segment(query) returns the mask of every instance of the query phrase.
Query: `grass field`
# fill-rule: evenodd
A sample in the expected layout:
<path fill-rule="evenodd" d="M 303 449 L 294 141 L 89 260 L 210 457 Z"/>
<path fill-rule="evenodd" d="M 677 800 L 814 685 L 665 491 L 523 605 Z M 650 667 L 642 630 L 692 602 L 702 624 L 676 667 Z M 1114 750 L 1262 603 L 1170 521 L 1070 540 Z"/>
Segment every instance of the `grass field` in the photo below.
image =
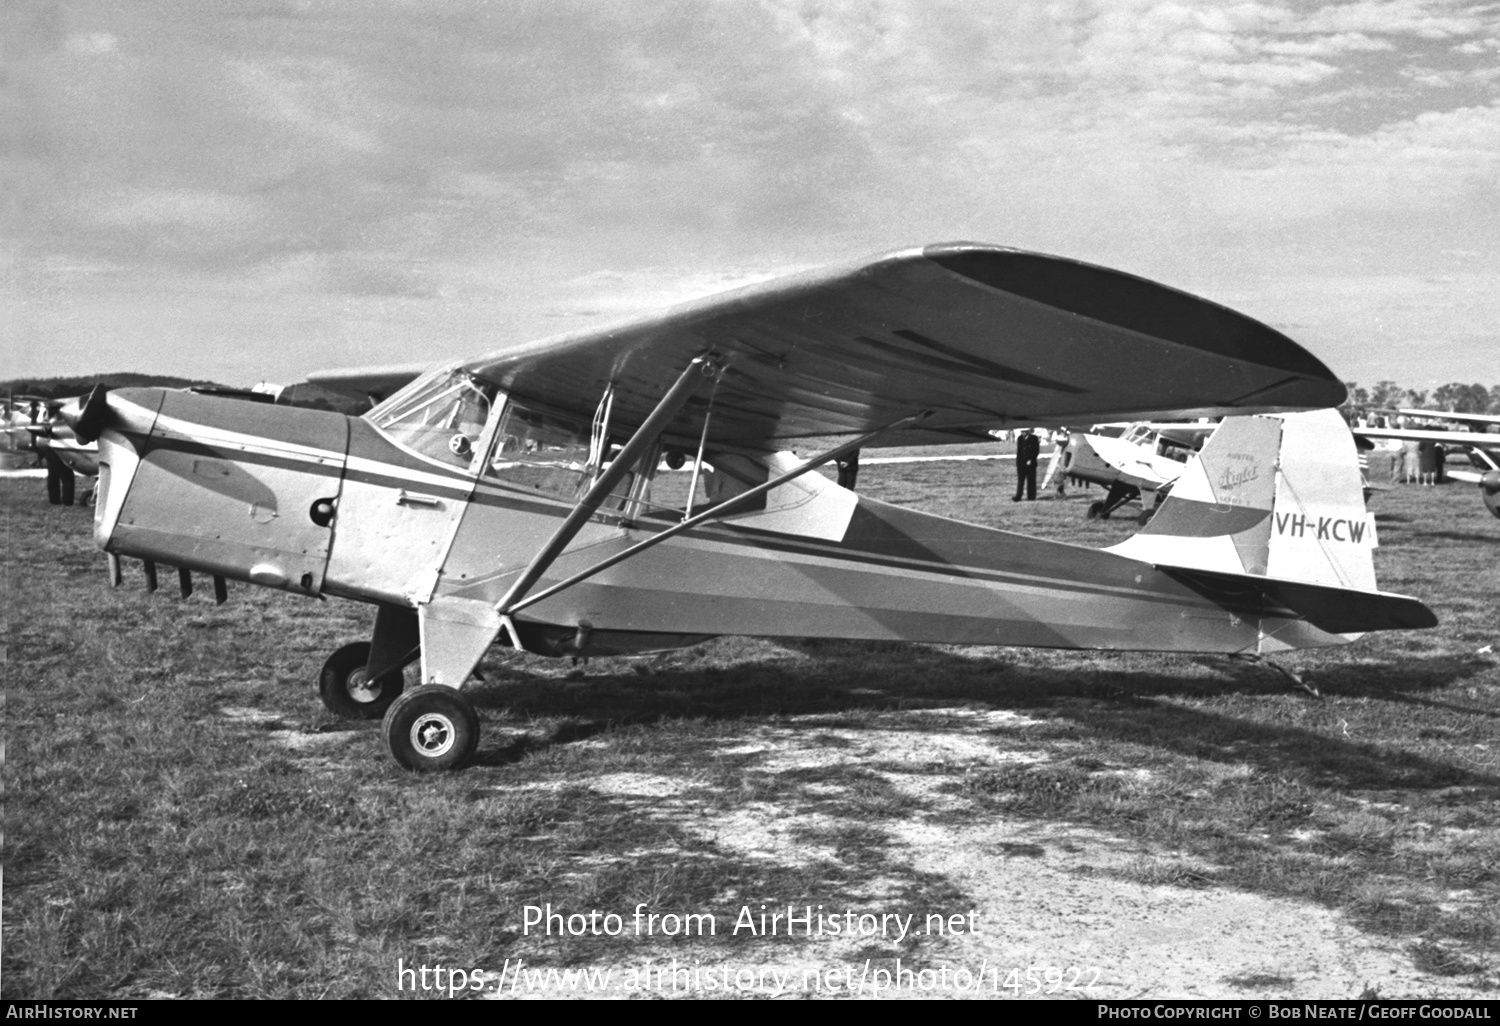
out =
<path fill-rule="evenodd" d="M 1434 631 L 1370 636 L 1346 648 L 1279 659 L 1323 693 L 1315 700 L 1268 667 L 1213 658 L 734 639 L 654 658 L 572 664 L 494 650 L 471 689 L 485 732 L 475 765 L 440 779 L 405 775 L 387 759 L 375 724 L 340 723 L 322 709 L 312 682 L 328 651 L 369 632 L 369 610 L 232 586 L 230 603 L 142 594 L 139 566 L 126 563 L 127 587 L 110 591 L 85 510 L 46 507 L 38 481 L 4 481 L 6 637 L 3 996 L 8 997 L 391 997 L 425 993 L 401 967 L 462 968 L 464 983 L 515 992 L 515 970 L 694 967 L 701 975 L 682 992 L 713 993 L 714 971 L 760 973 L 734 992 L 767 993 L 766 966 L 818 971 L 822 993 L 872 970 L 1020 968 L 1006 995 L 1027 990 L 1025 971 L 1064 996 L 1492 996 L 1500 985 L 1500 531 L 1467 485 L 1378 493 L 1380 586 L 1427 600 L 1442 621 Z M 1012 505 L 1008 464 L 961 463 L 866 467 L 859 484 L 869 495 L 975 521 L 1096 546 L 1125 538 L 1134 522 L 1085 522 L 1083 498 Z M 774 937 L 729 928 L 762 905 L 958 920 L 962 930 Z M 622 916 L 619 936 L 546 936 L 525 927 L 526 905 Z M 714 915 L 715 936 L 670 936 L 665 918 L 646 936 L 631 928 L 637 906 L 659 916 Z M 1267 941 L 1274 916 L 1319 931 L 1316 949 Z M 650 991 L 614 976 L 609 993 Z M 1138 961 L 1155 949 L 1167 966 Z"/>

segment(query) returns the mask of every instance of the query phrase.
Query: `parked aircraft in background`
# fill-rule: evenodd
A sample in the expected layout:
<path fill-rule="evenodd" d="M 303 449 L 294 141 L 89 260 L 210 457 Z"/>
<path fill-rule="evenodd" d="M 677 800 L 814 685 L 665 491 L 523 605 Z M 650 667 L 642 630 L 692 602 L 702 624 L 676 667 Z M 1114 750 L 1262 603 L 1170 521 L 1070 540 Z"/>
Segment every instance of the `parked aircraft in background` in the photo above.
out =
<path fill-rule="evenodd" d="M 219 595 L 228 577 L 303 595 L 350 598 L 375 606 L 373 636 L 334 651 L 318 677 L 322 701 L 338 715 L 383 717 L 383 739 L 397 763 L 417 771 L 454 768 L 475 752 L 480 724 L 461 687 L 492 642 L 561 657 L 642 652 L 689 645 L 720 634 L 1255 654 L 1346 643 L 1365 631 L 1433 626 L 1435 618 L 1418 600 L 1377 592 L 1370 555 L 1375 536 L 1360 499 L 1352 439 L 1335 413 L 1233 419 L 1204 450 L 1192 489 L 1177 489 L 1142 535 L 1109 552 L 1035 539 L 874 501 L 810 471 L 862 446 L 986 440 L 995 428 L 1335 407 L 1346 395 L 1340 380 L 1292 340 L 1236 312 L 1141 278 L 1068 260 L 966 242 L 903 251 L 707 298 L 650 317 L 438 367 L 412 380 L 411 370 L 316 374 L 321 385 L 388 397 L 362 417 L 203 398 L 154 388 L 97 392 L 67 413 L 80 438 L 100 438 L 103 472 L 94 534 L 119 581 L 121 555 L 143 559 L 149 587 L 160 563 L 213 575 Z M 812 436 L 847 438 L 802 461 L 786 450 Z M 422 684 L 403 691 L 402 668 L 416 661 Z M 675 459 L 692 462 L 691 474 L 657 474 Z"/>
<path fill-rule="evenodd" d="M 1352 430 L 1357 437 L 1370 440 L 1387 439 L 1435 443 L 1450 452 L 1460 448 L 1468 452 L 1475 471 L 1445 469 L 1446 476 L 1478 485 L 1482 502 L 1493 515 L 1500 519 L 1500 434 L 1484 432 L 1462 431 L 1406 426 L 1391 428 L 1356 427 Z M 1482 414 L 1460 414 L 1440 411 L 1400 410 L 1401 416 L 1433 420 L 1466 421 L 1481 424 L 1500 423 L 1500 418 Z"/>
<path fill-rule="evenodd" d="M 1073 432 L 1061 457 L 1063 464 L 1057 472 L 1076 480 L 1100 485 L 1108 489 L 1106 497 L 1089 505 L 1086 515 L 1091 519 L 1108 517 L 1126 503 L 1139 501 L 1142 507 L 1139 518 L 1142 525 L 1149 520 L 1156 506 L 1181 474 L 1187 459 L 1215 429 L 1215 424 L 1156 424 L 1144 422 L 1124 425 L 1096 425 L 1091 433 Z M 1121 429 L 1117 435 L 1110 428 Z"/>
<path fill-rule="evenodd" d="M 1403 416 L 1433 420 L 1460 422 L 1467 422 L 1485 425 L 1500 425 L 1500 415 L 1417 409 L 1398 409 L 1396 413 Z"/>
<path fill-rule="evenodd" d="M 39 456 L 32 441 L 33 433 L 27 429 L 39 408 L 40 400 L 26 395 L 9 399 L 0 408 L 0 470 L 9 471 L 34 468 Z"/>
<path fill-rule="evenodd" d="M 59 417 L 62 401 L 27 396 L 11 399 L 5 414 L 4 451 L 8 457 L 5 462 L 21 467 L 23 459 L 38 461 L 45 467 L 49 499 L 53 504 L 74 505 L 76 477 L 81 475 L 87 479 L 83 498 L 85 502 L 92 500 L 94 480 L 98 473 L 98 445 L 93 442 L 85 443 L 76 438 L 73 429 Z"/>

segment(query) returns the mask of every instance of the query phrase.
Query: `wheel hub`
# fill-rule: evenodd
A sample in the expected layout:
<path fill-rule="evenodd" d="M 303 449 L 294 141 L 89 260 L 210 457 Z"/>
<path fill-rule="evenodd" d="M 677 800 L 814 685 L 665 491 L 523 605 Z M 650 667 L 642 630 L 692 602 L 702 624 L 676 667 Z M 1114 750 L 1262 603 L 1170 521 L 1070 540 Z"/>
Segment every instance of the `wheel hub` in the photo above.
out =
<path fill-rule="evenodd" d="M 440 757 L 451 749 L 455 743 L 457 734 L 453 721 L 446 716 L 435 713 L 427 713 L 417 718 L 411 727 L 410 736 L 412 747 L 427 757 L 433 758 Z"/>
<path fill-rule="evenodd" d="M 350 673 L 346 680 L 346 692 L 353 701 L 363 704 L 367 704 L 376 701 L 380 696 L 382 689 L 379 685 L 372 684 L 367 668 L 361 667 Z"/>

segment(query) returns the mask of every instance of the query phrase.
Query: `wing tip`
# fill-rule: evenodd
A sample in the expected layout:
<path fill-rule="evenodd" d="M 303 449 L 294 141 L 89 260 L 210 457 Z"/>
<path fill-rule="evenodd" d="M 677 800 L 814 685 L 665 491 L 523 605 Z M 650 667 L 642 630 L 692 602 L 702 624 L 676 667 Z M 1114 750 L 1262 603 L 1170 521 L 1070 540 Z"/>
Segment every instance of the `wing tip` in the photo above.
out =
<path fill-rule="evenodd" d="M 1343 385 L 1330 369 L 1300 344 L 1274 328 L 1229 307 L 1151 279 L 1076 259 L 975 242 L 960 241 L 933 244 L 922 248 L 921 254 L 954 274 L 985 286 L 1072 314 L 1131 330 L 1169 343 L 1226 356 L 1249 363 L 1277 367 L 1305 380 Z"/>

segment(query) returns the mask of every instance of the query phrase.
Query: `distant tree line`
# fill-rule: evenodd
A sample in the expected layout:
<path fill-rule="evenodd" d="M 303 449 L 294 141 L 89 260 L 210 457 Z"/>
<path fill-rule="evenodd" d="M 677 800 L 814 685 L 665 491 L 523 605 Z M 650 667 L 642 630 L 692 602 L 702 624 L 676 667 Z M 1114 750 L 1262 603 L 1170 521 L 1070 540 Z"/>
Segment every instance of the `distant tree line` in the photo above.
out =
<path fill-rule="evenodd" d="M 1353 382 L 1346 382 L 1349 397 L 1339 410 L 1350 420 L 1400 408 L 1418 408 L 1463 413 L 1485 413 L 1500 414 L 1500 384 L 1487 388 L 1481 384 L 1447 383 L 1429 392 L 1405 388 L 1390 380 L 1381 380 L 1368 389 Z"/>
<path fill-rule="evenodd" d="M 103 384 L 110 388 L 143 387 L 181 388 L 194 387 L 226 387 L 210 381 L 162 375 L 119 372 L 102 375 L 43 378 L 23 378 L 0 382 L 0 399 L 23 395 L 49 399 L 68 398 L 89 393 L 95 385 Z"/>

